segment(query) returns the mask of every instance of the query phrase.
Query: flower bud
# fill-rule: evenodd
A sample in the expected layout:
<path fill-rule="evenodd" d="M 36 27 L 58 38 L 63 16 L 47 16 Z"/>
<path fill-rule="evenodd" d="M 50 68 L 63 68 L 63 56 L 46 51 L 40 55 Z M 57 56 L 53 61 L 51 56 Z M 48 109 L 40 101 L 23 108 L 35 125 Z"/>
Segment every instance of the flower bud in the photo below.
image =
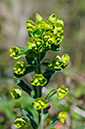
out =
<path fill-rule="evenodd" d="M 12 89 L 11 94 L 14 99 L 19 99 L 21 96 L 21 91 L 18 89 Z"/>

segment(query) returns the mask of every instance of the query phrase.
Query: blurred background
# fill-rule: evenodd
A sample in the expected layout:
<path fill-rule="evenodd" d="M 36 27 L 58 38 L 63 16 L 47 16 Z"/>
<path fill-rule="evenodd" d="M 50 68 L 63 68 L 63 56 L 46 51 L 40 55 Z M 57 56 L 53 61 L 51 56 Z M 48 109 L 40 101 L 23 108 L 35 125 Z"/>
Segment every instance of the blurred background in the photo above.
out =
<path fill-rule="evenodd" d="M 59 84 L 69 88 L 69 93 L 63 98 L 65 99 L 59 100 L 57 99 L 56 95 L 54 96 L 53 97 L 49 103 L 51 103 L 51 107 L 49 110 L 49 116 L 46 120 L 44 124 L 45 124 L 45 129 L 49 124 L 51 118 L 51 120 L 55 118 L 58 114 L 60 111 L 65 110 L 68 114 L 68 116 L 64 124 L 62 124 L 59 122 L 56 126 L 56 128 L 65 129 L 85 129 L 85 0 L 0 0 L 0 129 L 16 129 L 12 124 L 18 114 L 18 116 L 22 115 L 19 109 L 15 110 L 13 107 L 15 103 L 16 102 L 21 102 L 22 104 L 22 108 L 24 108 L 28 110 L 32 110 L 35 116 L 35 118 L 37 114 L 32 107 L 31 104 L 32 101 L 30 97 L 27 98 L 27 94 L 23 91 L 23 97 L 16 101 L 12 98 L 10 94 L 12 88 L 17 87 L 16 82 L 16 81 L 13 77 L 13 73 L 12 68 L 16 61 L 15 61 L 10 57 L 9 56 L 9 48 L 12 46 L 18 45 L 22 46 L 26 48 L 26 44 L 28 40 L 28 34 L 26 29 L 25 28 L 25 21 L 30 19 L 34 21 L 35 21 L 35 14 L 38 13 L 45 19 L 49 19 L 47 18 L 54 12 L 57 16 L 62 18 L 65 24 L 64 30 L 65 30 L 63 43 L 62 41 L 61 46 L 61 51 L 57 52 L 53 52 L 49 51 L 44 58 L 49 57 L 52 59 L 58 54 L 61 55 L 64 53 L 68 53 L 69 57 L 70 55 L 70 60 L 68 66 L 65 68 L 63 73 L 58 73 L 52 76 L 49 85 L 43 90 L 44 92 L 52 89 L 57 87 Z M 28 75 L 27 75 L 23 78 L 26 80 L 30 80 L 32 74 Z M 29 123 L 28 126 L 23 127 L 20 129 L 31 129 L 31 127 Z"/>

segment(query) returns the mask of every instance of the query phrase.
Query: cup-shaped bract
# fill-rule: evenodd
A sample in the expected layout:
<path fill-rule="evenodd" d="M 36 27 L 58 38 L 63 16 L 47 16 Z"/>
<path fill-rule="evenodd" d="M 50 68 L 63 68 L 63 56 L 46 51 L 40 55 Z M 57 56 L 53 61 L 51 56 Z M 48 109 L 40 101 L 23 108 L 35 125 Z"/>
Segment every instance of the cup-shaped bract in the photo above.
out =
<path fill-rule="evenodd" d="M 37 86 L 43 86 L 47 83 L 47 79 L 42 76 L 44 75 L 40 74 L 35 74 L 34 78 L 30 81 L 32 85 Z"/>
<path fill-rule="evenodd" d="M 47 107 L 48 103 L 45 99 L 46 98 L 41 97 L 40 98 L 36 98 L 34 102 L 33 107 L 37 110 L 42 109 L 46 107 Z"/>
<path fill-rule="evenodd" d="M 53 28 L 52 24 L 48 21 L 45 19 L 44 19 L 40 21 L 38 25 L 38 29 L 39 28 L 43 30 L 52 30 Z"/>
<path fill-rule="evenodd" d="M 62 58 L 63 64 L 63 66 L 66 66 L 68 61 L 70 60 L 70 59 L 69 55 L 65 53 L 66 54 L 63 54 L 61 58 Z"/>
<path fill-rule="evenodd" d="M 13 67 L 14 73 L 18 74 L 22 74 L 26 69 L 26 65 L 24 61 L 20 61 L 22 62 L 17 62 Z"/>
<path fill-rule="evenodd" d="M 56 69 L 62 66 L 62 61 L 60 56 L 56 56 L 56 58 L 54 59 L 48 64 L 47 69 L 50 70 Z"/>
<path fill-rule="evenodd" d="M 63 111 L 59 113 L 58 117 L 61 122 L 64 123 L 66 118 L 67 118 L 67 113 L 64 111 Z"/>
<path fill-rule="evenodd" d="M 31 20 L 27 20 L 25 23 L 25 27 L 28 31 L 33 32 L 36 27 L 36 24 Z"/>
<path fill-rule="evenodd" d="M 15 59 L 16 60 L 20 59 L 20 54 L 19 56 L 20 52 L 20 51 L 18 47 L 16 46 L 11 46 L 11 48 L 9 50 L 9 55 Z"/>
<path fill-rule="evenodd" d="M 42 44 L 42 40 L 39 38 L 34 37 L 30 37 L 28 41 L 27 46 L 30 50 L 36 50 L 40 48 L 41 48 Z"/>
<path fill-rule="evenodd" d="M 44 33 L 43 34 L 42 38 L 43 36 L 43 44 L 47 45 L 48 46 L 49 46 L 54 43 L 55 43 L 55 37 L 53 33 L 49 31 L 48 31 Z"/>
<path fill-rule="evenodd" d="M 11 94 L 14 99 L 19 99 L 21 96 L 21 90 L 19 89 L 12 89 Z"/>
<path fill-rule="evenodd" d="M 16 128 L 19 128 L 25 125 L 26 125 L 26 121 L 25 120 L 21 118 L 17 118 L 13 123 Z"/>
<path fill-rule="evenodd" d="M 57 95 L 59 99 L 62 99 L 68 92 L 69 91 L 68 88 L 63 87 L 65 86 L 59 85 L 57 89 Z"/>

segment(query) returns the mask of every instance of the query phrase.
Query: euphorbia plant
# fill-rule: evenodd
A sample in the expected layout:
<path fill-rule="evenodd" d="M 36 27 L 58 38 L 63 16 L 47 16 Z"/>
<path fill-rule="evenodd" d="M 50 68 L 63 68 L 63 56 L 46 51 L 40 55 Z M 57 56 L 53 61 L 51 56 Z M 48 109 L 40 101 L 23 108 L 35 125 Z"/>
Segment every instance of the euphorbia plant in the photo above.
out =
<path fill-rule="evenodd" d="M 25 60 L 20 62 L 21 61 L 16 62 L 16 63 L 13 67 L 14 75 L 17 79 L 17 84 L 23 91 L 27 92 L 28 95 L 34 99 L 34 103 L 32 103 L 33 108 L 36 110 L 37 110 L 38 116 L 37 124 L 36 121 L 35 123 L 34 117 L 31 111 L 27 111 L 23 109 L 22 110 L 23 116 L 19 118 L 17 118 L 14 122 L 15 127 L 19 128 L 24 125 L 27 124 L 27 121 L 30 122 L 33 129 L 43 129 L 43 116 L 47 115 L 47 109 L 49 105 L 48 102 L 53 95 L 56 94 L 59 99 L 62 99 L 68 92 L 68 88 L 66 88 L 62 85 L 60 85 L 56 88 L 58 89 L 53 89 L 44 97 L 42 97 L 42 89 L 48 84 L 50 79 L 53 74 L 58 72 L 62 72 L 65 67 L 66 67 L 69 60 L 69 56 L 66 53 L 61 56 L 57 55 L 55 58 L 55 59 L 50 60 L 50 58 L 48 59 L 44 59 L 46 52 L 50 51 L 48 50 L 54 51 L 58 51 L 61 49 L 60 45 L 64 37 L 64 23 L 63 21 L 59 16 L 58 19 L 54 12 L 51 16 L 49 16 L 48 20 L 42 19 L 42 17 L 38 14 L 36 14 L 36 23 L 35 23 L 31 20 L 26 21 L 25 26 L 25 27 L 28 31 L 29 38 L 27 44 L 27 49 L 23 48 L 25 47 L 16 46 L 12 46 L 10 49 L 10 56 L 14 58 L 15 60 L 19 60 L 22 56 L 23 58 L 24 56 Z M 61 111 L 63 112 L 59 113 L 58 117 L 55 119 L 53 121 L 48 127 L 48 129 L 54 128 L 53 126 L 60 120 L 63 124 L 66 117 L 67 117 L 67 113 L 65 111 Z M 34 72 L 34 76 L 32 80 L 30 80 L 30 85 L 31 83 L 32 87 L 31 89 L 28 84 L 24 84 L 26 83 L 21 79 L 19 79 L 27 74 L 32 73 L 30 72 Z M 19 99 L 21 95 L 21 93 L 20 89 L 19 89 L 15 88 L 17 89 L 12 89 L 11 94 L 12 95 L 14 99 Z M 45 68 L 45 70 L 43 72 L 42 67 L 43 65 Z M 40 127 L 40 123 L 41 121 L 41 125 Z"/>

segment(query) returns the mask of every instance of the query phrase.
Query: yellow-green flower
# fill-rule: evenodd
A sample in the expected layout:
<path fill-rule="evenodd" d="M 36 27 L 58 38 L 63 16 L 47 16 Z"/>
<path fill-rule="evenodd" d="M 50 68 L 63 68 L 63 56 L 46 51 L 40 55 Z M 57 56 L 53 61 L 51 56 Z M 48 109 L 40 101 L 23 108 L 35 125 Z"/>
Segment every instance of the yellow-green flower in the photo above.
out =
<path fill-rule="evenodd" d="M 21 118 L 17 118 L 13 123 L 16 128 L 19 128 L 25 125 L 26 125 L 26 121 L 25 120 Z"/>
<path fill-rule="evenodd" d="M 34 78 L 32 78 L 34 79 L 30 81 L 32 85 L 37 86 L 43 86 L 47 83 L 47 79 L 42 76 L 42 74 L 35 74 Z"/>
<path fill-rule="evenodd" d="M 66 66 L 67 64 L 67 63 L 70 59 L 69 55 L 65 53 L 65 54 L 62 55 L 63 66 Z"/>
<path fill-rule="evenodd" d="M 27 20 L 25 23 L 25 27 L 28 31 L 33 32 L 36 27 L 36 24 L 31 20 Z"/>
<path fill-rule="evenodd" d="M 34 37 L 30 37 L 28 41 L 27 46 L 29 49 L 36 50 L 40 48 L 42 43 L 42 40 L 39 38 Z"/>
<path fill-rule="evenodd" d="M 26 65 L 24 61 L 20 61 L 22 62 L 17 62 L 13 67 L 14 73 L 18 74 L 22 74 L 26 69 Z"/>
<path fill-rule="evenodd" d="M 60 56 L 56 56 L 56 58 L 51 61 L 48 65 L 47 68 L 48 70 L 52 70 L 58 68 L 62 66 L 62 61 Z"/>
<path fill-rule="evenodd" d="M 46 107 L 47 107 L 48 103 L 43 97 L 39 97 L 41 98 L 36 98 L 34 102 L 33 107 L 37 110 L 42 109 Z"/>
<path fill-rule="evenodd" d="M 55 42 L 55 37 L 53 33 L 49 31 L 48 31 L 43 34 L 43 38 L 44 44 L 47 44 L 45 45 L 49 46 Z"/>
<path fill-rule="evenodd" d="M 67 113 L 64 111 L 63 111 L 59 113 L 58 117 L 61 122 L 64 123 L 66 118 L 67 118 Z"/>
<path fill-rule="evenodd" d="M 11 46 L 10 50 L 9 51 L 10 56 L 14 58 L 16 60 L 20 58 L 19 53 L 20 55 L 20 49 L 19 48 L 15 46 Z"/>
<path fill-rule="evenodd" d="M 44 19 L 40 21 L 38 25 L 39 28 L 45 30 L 52 30 L 53 28 L 52 24 L 48 21 Z"/>
<path fill-rule="evenodd" d="M 11 94 L 14 99 L 19 99 L 21 96 L 21 91 L 18 89 L 12 89 Z"/>
<path fill-rule="evenodd" d="M 65 86 L 59 85 L 57 89 L 57 94 L 59 99 L 62 99 L 68 92 L 68 88 L 63 87 Z"/>

